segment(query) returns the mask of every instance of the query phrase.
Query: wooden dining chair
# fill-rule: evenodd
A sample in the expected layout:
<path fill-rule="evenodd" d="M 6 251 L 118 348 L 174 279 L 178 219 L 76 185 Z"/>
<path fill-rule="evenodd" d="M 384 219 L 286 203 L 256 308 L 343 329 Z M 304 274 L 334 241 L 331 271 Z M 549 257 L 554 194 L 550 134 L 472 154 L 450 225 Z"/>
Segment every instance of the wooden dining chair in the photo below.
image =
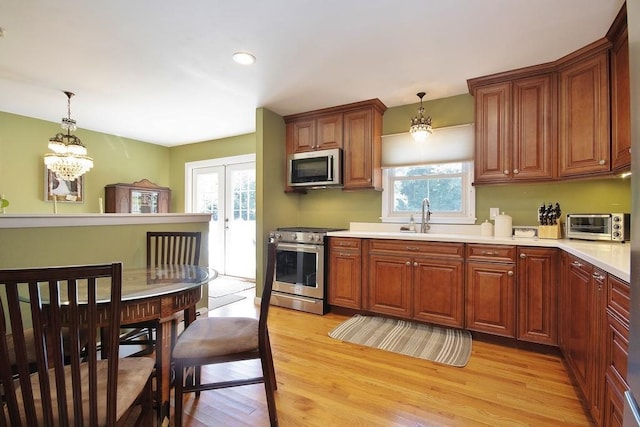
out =
<path fill-rule="evenodd" d="M 201 232 L 146 232 L 146 261 L 147 267 L 154 267 L 174 265 L 198 265 L 200 257 Z M 157 321 L 148 321 L 124 326 L 121 337 L 121 344 L 138 346 L 142 348 L 136 355 L 143 355 L 152 353 L 155 345 L 155 336 Z M 181 324 L 184 320 L 184 313 L 176 313 L 172 321 L 172 342 L 174 342 Z"/>
<path fill-rule="evenodd" d="M 147 251 L 146 253 L 147 267 L 153 267 L 161 265 L 195 265 L 199 264 L 201 236 L 201 232 L 147 232 Z"/>
<path fill-rule="evenodd" d="M 229 317 L 200 317 L 190 324 L 178 338 L 174 348 L 172 358 L 176 368 L 175 391 L 175 425 L 179 427 L 182 423 L 183 393 L 195 392 L 197 398 L 201 391 L 253 384 L 264 383 L 266 394 L 266 400 L 271 426 L 278 426 L 278 421 L 274 393 L 277 387 L 267 324 L 274 273 L 275 257 L 275 243 L 269 243 L 265 281 L 261 297 L 259 318 Z M 261 362 L 262 376 L 206 383 L 201 382 L 202 376 L 199 368 L 207 365 L 240 361 L 258 358 Z M 194 368 L 192 377 L 185 381 L 185 372 L 186 368 Z"/>
<path fill-rule="evenodd" d="M 137 425 L 151 426 L 153 422 L 151 376 L 154 361 L 146 358 L 120 359 L 118 355 L 121 308 L 122 263 L 96 265 L 0 270 L 0 289 L 3 293 L 0 303 L 0 384 L 3 404 L 0 410 L 0 426 L 117 426 L 136 418 Z M 28 355 L 29 350 L 34 352 L 36 369 L 32 372 Z M 107 333 L 99 343 L 98 329 L 107 324 Z M 32 328 L 31 342 L 24 331 Z M 11 360 L 15 361 L 15 369 L 10 364 Z M 64 363 L 68 353 L 68 364 Z"/>

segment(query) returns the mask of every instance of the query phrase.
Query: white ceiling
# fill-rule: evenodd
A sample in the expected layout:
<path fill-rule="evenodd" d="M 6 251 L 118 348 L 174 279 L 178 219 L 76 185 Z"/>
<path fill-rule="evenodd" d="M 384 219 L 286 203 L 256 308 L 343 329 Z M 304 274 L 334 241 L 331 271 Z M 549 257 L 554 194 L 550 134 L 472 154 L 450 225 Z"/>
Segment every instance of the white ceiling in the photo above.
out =
<path fill-rule="evenodd" d="M 210 0 L 121 0 L 99 1 L 68 0 L 44 1 L 0 1 L 0 25 L 6 32 L 0 40 L 0 111 L 57 122 L 66 114 L 65 89 L 76 93 L 70 107 L 79 127 L 167 146 L 177 145 L 254 132 L 256 107 L 266 107 L 280 116 L 379 97 L 388 107 L 417 103 L 416 92 L 427 91 L 426 100 L 467 93 L 466 79 L 555 60 L 605 35 L 624 0 L 293 0 L 232 1 Z M 231 60 L 233 52 L 242 50 L 251 52 L 258 58 L 253 66 L 240 66 Z"/>

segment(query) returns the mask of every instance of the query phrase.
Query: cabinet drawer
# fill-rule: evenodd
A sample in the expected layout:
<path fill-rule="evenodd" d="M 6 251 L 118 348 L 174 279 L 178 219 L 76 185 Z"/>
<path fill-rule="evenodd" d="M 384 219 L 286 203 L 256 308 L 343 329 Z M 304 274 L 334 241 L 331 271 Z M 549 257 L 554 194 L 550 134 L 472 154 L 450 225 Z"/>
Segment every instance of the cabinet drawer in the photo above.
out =
<path fill-rule="evenodd" d="M 516 262 L 516 246 L 504 245 L 471 244 L 467 244 L 466 257 L 467 260 L 498 262 Z"/>
<path fill-rule="evenodd" d="M 330 250 L 339 249 L 361 249 L 361 239 L 357 238 L 343 238 L 329 237 L 329 246 Z"/>
<path fill-rule="evenodd" d="M 427 242 L 406 240 L 374 240 L 370 240 L 370 252 L 375 253 L 385 252 L 386 253 L 392 252 L 413 255 L 426 255 L 440 257 L 457 258 L 462 259 L 464 252 L 464 243 L 458 243 Z"/>
<path fill-rule="evenodd" d="M 629 330 L 627 326 L 623 324 L 617 316 L 608 311 L 607 316 L 606 342 L 605 367 L 607 370 L 612 369 L 618 373 L 622 379 L 626 378 L 627 373 L 628 355 L 628 344 Z"/>
<path fill-rule="evenodd" d="M 629 284 L 614 276 L 610 275 L 608 276 L 607 297 L 607 308 L 619 316 L 622 321 L 628 325 L 629 321 L 630 303 L 630 288 Z"/>

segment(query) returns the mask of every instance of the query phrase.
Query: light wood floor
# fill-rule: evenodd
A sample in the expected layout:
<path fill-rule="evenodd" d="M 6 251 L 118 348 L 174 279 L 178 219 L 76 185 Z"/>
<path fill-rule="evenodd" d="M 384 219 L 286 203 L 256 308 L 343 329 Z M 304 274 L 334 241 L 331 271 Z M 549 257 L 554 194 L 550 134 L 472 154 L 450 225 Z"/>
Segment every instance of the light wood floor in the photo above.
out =
<path fill-rule="evenodd" d="M 269 324 L 278 388 L 276 395 L 280 426 L 591 426 L 591 421 L 584 411 L 576 391 L 561 359 L 557 356 L 526 351 L 474 340 L 471 359 L 465 368 L 455 368 L 418 359 L 337 341 L 328 337 L 328 332 L 348 317 L 332 314 L 320 316 L 274 307 L 270 311 Z M 196 400 L 193 394 L 184 397 L 185 426 L 267 426 L 268 421 L 263 384 L 205 392 Z M 250 290 L 247 299 L 213 311 L 210 315 L 256 315 L 252 294 Z M 206 371 L 207 375 L 236 375 L 245 372 L 260 372 L 258 364 L 244 362 L 242 367 Z"/>

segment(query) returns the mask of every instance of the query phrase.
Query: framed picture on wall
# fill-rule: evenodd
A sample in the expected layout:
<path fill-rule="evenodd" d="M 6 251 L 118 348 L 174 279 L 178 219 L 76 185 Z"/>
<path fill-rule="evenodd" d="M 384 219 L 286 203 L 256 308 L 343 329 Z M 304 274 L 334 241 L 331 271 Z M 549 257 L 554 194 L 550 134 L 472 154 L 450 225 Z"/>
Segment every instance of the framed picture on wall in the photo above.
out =
<path fill-rule="evenodd" d="M 58 179 L 52 171 L 45 167 L 45 201 L 53 202 L 54 200 L 57 202 L 82 203 L 84 202 L 84 175 L 73 181 Z"/>

